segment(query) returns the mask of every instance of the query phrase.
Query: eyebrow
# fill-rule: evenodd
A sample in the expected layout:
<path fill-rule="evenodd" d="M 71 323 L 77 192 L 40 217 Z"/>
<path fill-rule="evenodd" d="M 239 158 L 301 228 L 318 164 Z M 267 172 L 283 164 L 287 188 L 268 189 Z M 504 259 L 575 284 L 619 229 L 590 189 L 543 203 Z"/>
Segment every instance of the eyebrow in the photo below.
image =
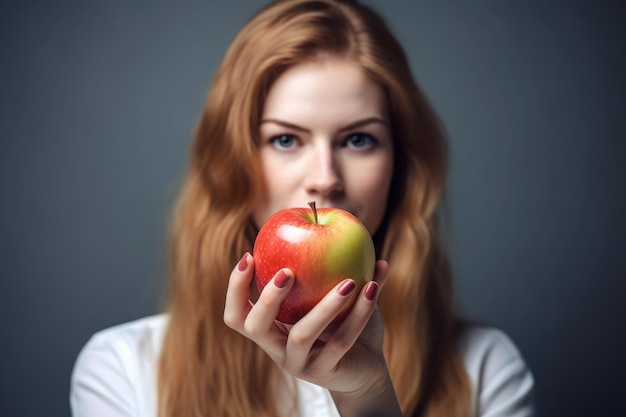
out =
<path fill-rule="evenodd" d="M 382 118 L 375 116 L 358 120 L 339 129 L 338 132 L 342 132 L 351 130 L 370 124 L 377 123 L 382 125 L 387 126 L 387 122 Z M 305 132 L 310 132 L 309 130 L 301 126 L 277 119 L 271 118 L 266 119 L 262 119 L 260 124 L 269 123 L 277 124 L 286 128 L 298 131 Z"/>

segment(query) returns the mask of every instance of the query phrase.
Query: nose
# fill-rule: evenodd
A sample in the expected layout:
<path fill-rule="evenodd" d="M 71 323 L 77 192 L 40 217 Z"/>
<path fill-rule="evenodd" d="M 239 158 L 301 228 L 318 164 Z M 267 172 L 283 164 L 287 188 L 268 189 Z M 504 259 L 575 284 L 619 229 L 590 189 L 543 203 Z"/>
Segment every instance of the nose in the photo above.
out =
<path fill-rule="evenodd" d="M 307 169 L 305 183 L 306 190 L 312 197 L 327 198 L 333 197 L 342 192 L 344 187 L 338 159 L 333 150 L 331 144 L 319 144 L 313 148 L 311 155 L 310 162 L 306 168 Z"/>

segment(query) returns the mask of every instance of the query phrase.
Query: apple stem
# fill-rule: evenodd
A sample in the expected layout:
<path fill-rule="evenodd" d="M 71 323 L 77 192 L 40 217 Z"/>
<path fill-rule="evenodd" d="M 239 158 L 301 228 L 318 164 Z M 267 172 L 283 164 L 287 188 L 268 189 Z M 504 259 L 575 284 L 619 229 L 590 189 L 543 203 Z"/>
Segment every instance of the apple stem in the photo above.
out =
<path fill-rule="evenodd" d="M 318 218 L 315 201 L 312 201 L 307 204 L 311 207 L 311 208 L 313 212 L 315 225 L 316 224 L 318 224 Z"/>

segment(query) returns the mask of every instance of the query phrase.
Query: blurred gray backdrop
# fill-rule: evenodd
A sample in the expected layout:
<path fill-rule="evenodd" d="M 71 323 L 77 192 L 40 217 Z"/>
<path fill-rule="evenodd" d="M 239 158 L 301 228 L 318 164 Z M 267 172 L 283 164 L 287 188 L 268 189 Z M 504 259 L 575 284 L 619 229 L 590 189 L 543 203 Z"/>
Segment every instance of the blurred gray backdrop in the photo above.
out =
<path fill-rule="evenodd" d="M 624 11 L 619 1 L 370 1 L 386 18 L 407 49 L 415 75 L 442 118 L 450 138 L 452 154 L 449 200 L 451 253 L 457 277 L 460 305 L 468 316 L 503 327 L 518 344 L 536 376 L 539 411 L 542 416 L 625 416 L 626 365 L 624 227 L 626 162 L 624 124 Z M 0 318 L 0 414 L 4 416 L 67 416 L 69 377 L 76 354 L 94 331 L 159 311 L 163 299 L 165 234 L 169 210 L 185 168 L 190 137 L 214 71 L 234 33 L 265 1 L 58 1 L 16 0 L 0 4 Z"/>

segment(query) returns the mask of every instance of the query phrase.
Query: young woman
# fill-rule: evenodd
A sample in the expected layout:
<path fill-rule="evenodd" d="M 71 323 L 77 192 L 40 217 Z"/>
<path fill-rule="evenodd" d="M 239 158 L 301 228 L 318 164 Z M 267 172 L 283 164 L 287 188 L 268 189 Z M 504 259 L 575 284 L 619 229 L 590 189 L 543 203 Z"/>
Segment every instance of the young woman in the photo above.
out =
<path fill-rule="evenodd" d="M 177 205 L 171 233 L 171 284 L 167 312 L 100 332 L 89 341 L 78 358 L 72 378 L 71 403 L 74 416 L 429 416 L 533 416 L 532 398 L 533 379 L 517 349 L 500 330 L 463 323 L 454 313 L 451 275 L 437 236 L 437 213 L 446 175 L 446 145 L 435 115 L 414 81 L 402 49 L 376 12 L 353 1 L 321 0 L 288 0 L 272 3 L 258 13 L 235 38 L 216 75 L 195 135 L 189 169 Z M 253 295 L 254 258 L 251 252 L 257 230 L 276 210 L 305 205 L 313 199 L 322 207 L 339 207 L 354 213 L 373 235 L 378 257 L 374 281 L 361 290 L 349 315 L 338 326 L 328 326 L 356 290 L 350 278 L 339 284 L 307 315 L 291 327 L 275 321 L 278 307 L 294 283 L 294 272 L 283 268 L 259 296 Z"/>

